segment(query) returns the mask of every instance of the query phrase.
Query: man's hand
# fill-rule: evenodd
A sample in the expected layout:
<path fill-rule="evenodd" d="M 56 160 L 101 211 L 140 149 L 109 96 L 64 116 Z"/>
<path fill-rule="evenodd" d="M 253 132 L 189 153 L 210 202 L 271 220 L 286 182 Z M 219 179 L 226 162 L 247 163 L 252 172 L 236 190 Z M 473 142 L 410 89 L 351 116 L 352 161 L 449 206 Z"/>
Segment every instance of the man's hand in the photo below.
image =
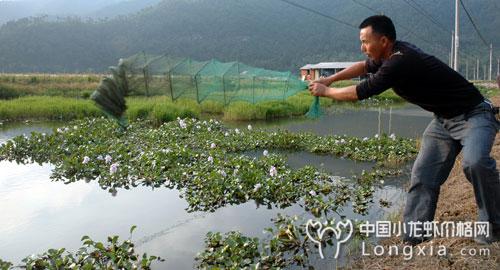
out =
<path fill-rule="evenodd" d="M 329 77 L 323 77 L 325 78 L 321 78 L 313 81 L 312 83 L 318 83 L 322 84 L 326 86 L 330 86 L 331 82 L 332 83 Z"/>
<path fill-rule="evenodd" d="M 328 87 L 321 83 L 314 81 L 309 84 L 309 90 L 312 95 L 317 96 L 323 97 L 327 95 Z"/>
<path fill-rule="evenodd" d="M 309 91 L 312 95 L 322 97 L 326 97 L 337 100 L 346 101 L 353 101 L 358 100 L 357 92 L 356 89 L 356 85 L 353 85 L 341 88 L 330 88 L 322 84 L 315 82 L 311 82 L 309 85 Z"/>

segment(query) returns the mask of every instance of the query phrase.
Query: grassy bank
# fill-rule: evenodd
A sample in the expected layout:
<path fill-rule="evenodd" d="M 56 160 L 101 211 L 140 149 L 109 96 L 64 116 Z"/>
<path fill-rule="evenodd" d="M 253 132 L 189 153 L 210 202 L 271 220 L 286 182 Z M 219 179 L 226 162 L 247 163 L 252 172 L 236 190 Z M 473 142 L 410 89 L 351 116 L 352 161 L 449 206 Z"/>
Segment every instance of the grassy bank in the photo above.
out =
<path fill-rule="evenodd" d="M 88 97 L 97 87 L 103 75 L 99 74 L 0 74 L 0 121 L 29 119 L 36 120 L 67 120 L 98 116 L 103 115 Z M 298 116 L 302 116 L 308 111 L 313 99 L 306 90 L 283 101 L 267 101 L 254 104 L 240 101 L 234 102 L 225 107 L 221 102 L 211 101 L 205 101 L 199 104 L 192 100 L 182 99 L 172 102 L 170 98 L 165 96 L 143 97 L 129 97 L 127 115 L 131 119 L 149 119 L 159 124 L 180 117 L 198 117 L 202 114 L 217 114 L 225 120 L 237 121 L 260 120 Z M 347 102 L 336 102 L 325 98 L 321 98 L 321 106 L 325 108 L 331 106 L 357 107 L 390 106 L 404 104 L 404 100 L 395 94 L 391 89 L 379 95 L 363 101 L 354 103 Z M 489 96 L 496 91 L 496 88 L 486 87 L 481 81 L 475 84 L 485 96 Z M 356 81 L 344 81 L 332 84 L 336 87 L 343 87 L 356 84 Z"/>
<path fill-rule="evenodd" d="M 103 75 L 99 74 L 0 74 L 0 99 L 8 99 L 29 96 L 54 96 L 73 97 L 88 98 L 92 92 L 96 89 Z"/>
<path fill-rule="evenodd" d="M 203 114 L 214 114 L 222 116 L 226 120 L 258 120 L 304 115 L 308 110 L 313 98 L 306 91 L 285 101 L 272 101 L 255 104 L 244 102 L 235 102 L 225 107 L 220 102 L 208 101 L 198 104 L 195 100 L 181 99 L 173 102 L 167 97 L 162 96 L 152 97 L 127 97 L 128 110 L 126 112 L 128 119 L 149 119 L 158 124 L 170 121 L 179 117 L 193 117 L 198 118 Z M 94 105 L 93 101 L 86 99 L 79 99 L 64 97 L 30 96 L 7 100 L 0 100 L 0 120 L 9 120 L 13 121 L 30 119 L 41 120 L 65 120 L 80 119 L 86 117 L 98 117 L 104 114 Z M 333 103 L 326 99 L 322 99 L 322 106 L 328 106 Z"/>

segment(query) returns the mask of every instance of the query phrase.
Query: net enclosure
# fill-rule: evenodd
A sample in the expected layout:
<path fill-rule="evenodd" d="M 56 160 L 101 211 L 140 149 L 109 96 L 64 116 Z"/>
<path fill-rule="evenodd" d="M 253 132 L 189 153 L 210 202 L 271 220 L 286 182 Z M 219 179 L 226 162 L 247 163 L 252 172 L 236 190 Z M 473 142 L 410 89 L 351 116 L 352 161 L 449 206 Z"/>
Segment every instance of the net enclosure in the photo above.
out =
<path fill-rule="evenodd" d="M 206 100 L 218 101 L 226 105 L 235 101 L 246 101 L 252 103 L 270 100 L 283 100 L 307 88 L 307 84 L 297 78 L 290 72 L 281 72 L 252 67 L 239 62 L 221 62 L 216 60 L 204 61 L 196 61 L 189 58 L 179 58 L 162 55 L 158 56 L 141 53 L 121 60 L 120 64 L 127 75 L 129 89 L 131 95 L 168 95 L 174 101 L 180 98 L 186 98 L 193 99 L 200 103 Z"/>
<path fill-rule="evenodd" d="M 118 66 L 111 68 L 112 77 L 105 78 L 91 97 L 108 115 L 121 120 L 126 107 L 124 97 L 130 95 L 152 96 L 161 95 L 167 95 L 174 101 L 180 98 L 194 99 L 199 103 L 209 100 L 219 102 L 225 105 L 235 101 L 245 101 L 253 104 L 264 101 L 277 100 L 285 101 L 289 97 L 307 88 L 307 82 L 302 81 L 290 72 L 282 72 L 252 67 L 239 62 L 221 62 L 216 60 L 204 61 L 196 61 L 189 58 L 181 58 L 164 55 L 152 55 L 144 53 L 140 53 L 120 60 Z M 319 116 L 318 103 L 315 99 L 316 103 L 314 111 L 312 106 L 308 117 Z"/>

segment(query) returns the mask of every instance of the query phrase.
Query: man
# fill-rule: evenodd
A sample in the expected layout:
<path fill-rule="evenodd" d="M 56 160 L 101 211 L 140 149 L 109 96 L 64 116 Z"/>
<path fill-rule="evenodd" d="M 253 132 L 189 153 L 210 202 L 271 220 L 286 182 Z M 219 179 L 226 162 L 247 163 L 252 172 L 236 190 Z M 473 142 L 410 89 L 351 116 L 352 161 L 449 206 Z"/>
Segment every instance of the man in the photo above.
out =
<path fill-rule="evenodd" d="M 362 100 L 391 88 L 404 99 L 434 113 L 434 118 L 424 132 L 420 150 L 412 170 L 411 183 L 403 216 L 406 230 L 402 240 L 408 244 L 415 245 L 429 239 L 422 235 L 422 222 L 433 221 L 439 194 L 440 187 L 448 177 L 457 156 L 461 150 L 463 154 L 462 166 L 464 173 L 473 186 L 479 211 L 479 221 L 488 221 L 491 233 L 488 237 L 475 237 L 476 242 L 487 244 L 500 240 L 500 182 L 495 160 L 489 156 L 499 125 L 495 118 L 491 104 L 482 96 L 475 86 L 435 57 L 426 54 L 411 44 L 396 40 L 396 31 L 391 19 L 385 16 L 376 15 L 365 19 L 360 26 L 361 51 L 368 56 L 368 60 L 359 62 L 344 70 L 329 77 L 312 82 L 308 87 L 312 95 L 327 97 L 338 100 Z M 341 88 L 328 88 L 333 82 L 357 77 L 366 74 L 371 75 L 359 84 Z M 415 223 L 420 231 L 415 232 Z"/>

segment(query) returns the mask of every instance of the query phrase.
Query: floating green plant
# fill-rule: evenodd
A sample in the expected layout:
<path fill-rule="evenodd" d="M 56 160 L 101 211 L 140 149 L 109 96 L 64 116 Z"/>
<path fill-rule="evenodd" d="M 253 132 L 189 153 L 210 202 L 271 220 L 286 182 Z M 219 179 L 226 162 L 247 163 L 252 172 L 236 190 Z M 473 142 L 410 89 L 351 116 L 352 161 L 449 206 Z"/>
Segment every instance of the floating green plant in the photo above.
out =
<path fill-rule="evenodd" d="M 354 200 L 357 211 L 363 212 L 367 209 L 373 189 L 372 180 L 392 174 L 394 170 L 378 170 L 379 175 L 371 176 L 370 172 L 350 181 L 337 176 L 328 175 L 308 166 L 298 169 L 292 169 L 286 163 L 286 157 L 271 152 L 277 150 L 296 150 L 335 155 L 356 160 L 382 161 L 392 156 L 401 160 L 410 160 L 416 153 L 413 140 L 384 135 L 362 139 L 344 136 L 333 136 L 323 137 L 305 133 L 293 133 L 285 131 L 269 132 L 250 128 L 243 130 L 226 128 L 217 120 L 203 121 L 192 119 L 181 119 L 153 128 L 143 122 L 132 123 L 127 131 L 121 131 L 111 122 L 104 119 L 89 119 L 73 122 L 71 126 L 55 129 L 52 134 L 32 133 L 30 137 L 19 135 L 0 147 L 0 159 L 26 163 L 35 162 L 40 164 L 48 162 L 56 166 L 50 178 L 67 183 L 83 180 L 96 180 L 102 188 L 115 194 L 119 188 L 127 189 L 141 185 L 145 186 L 175 188 L 188 203 L 188 211 L 212 211 L 226 205 L 239 204 L 253 200 L 259 205 L 286 207 L 298 202 L 315 215 L 340 209 L 350 200 Z M 262 156 L 252 157 L 245 153 L 261 149 Z"/>
<path fill-rule="evenodd" d="M 109 236 L 106 245 L 101 242 L 94 241 L 89 236 L 83 236 L 81 240 L 84 244 L 74 253 L 68 252 L 65 248 L 55 249 L 50 249 L 42 254 L 29 256 L 23 259 L 21 265 L 14 266 L 15 268 L 29 269 L 103 269 L 131 269 L 151 269 L 151 264 L 156 261 L 163 261 L 163 259 L 156 256 L 149 256 L 145 253 L 141 255 L 135 253 L 135 245 L 130 239 L 136 226 L 132 226 L 130 230 L 130 238 L 120 243 L 118 236 Z M 0 269 L 12 269 L 14 264 L 0 260 Z"/>

